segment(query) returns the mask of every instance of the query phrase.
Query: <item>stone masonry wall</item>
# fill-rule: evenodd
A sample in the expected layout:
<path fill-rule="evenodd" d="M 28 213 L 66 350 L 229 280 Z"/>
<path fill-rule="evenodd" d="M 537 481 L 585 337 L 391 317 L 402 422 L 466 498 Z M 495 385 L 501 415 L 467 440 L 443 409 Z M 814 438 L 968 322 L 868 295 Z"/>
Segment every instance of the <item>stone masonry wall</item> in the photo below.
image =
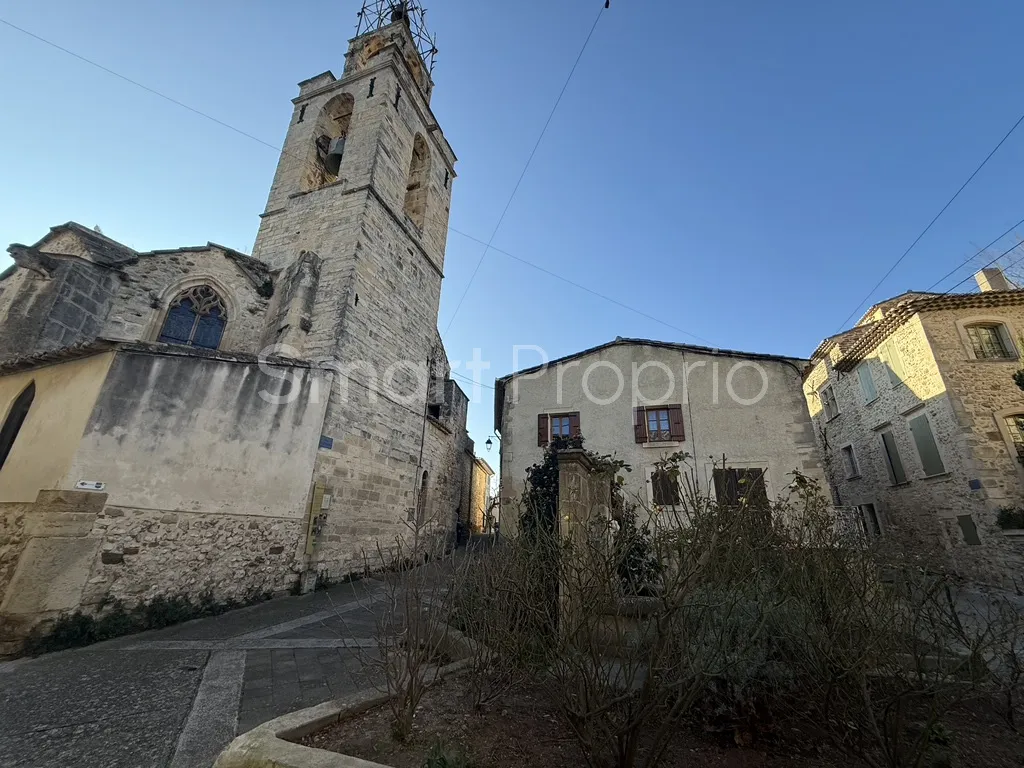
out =
<path fill-rule="evenodd" d="M 97 517 L 91 535 L 102 538 L 101 552 L 94 563 L 82 600 L 83 606 L 92 606 L 105 599 L 118 599 L 130 606 L 159 596 L 188 595 L 194 600 L 207 593 L 219 602 L 231 598 L 239 600 L 269 593 L 280 595 L 290 590 L 298 581 L 305 541 L 304 520 L 227 515 L 195 514 L 179 511 L 142 510 L 108 505 Z"/>
<path fill-rule="evenodd" d="M 1 601 L 12 578 L 16 567 L 25 545 L 25 516 L 31 505 L 20 502 L 0 504 L 0 601 Z"/>
<path fill-rule="evenodd" d="M 915 315 L 889 337 L 899 351 L 905 372 L 904 383 L 891 384 L 886 363 L 878 348 L 862 362 L 870 371 L 879 397 L 866 404 L 856 369 L 847 373 L 836 371 L 830 361 L 820 360 L 805 379 L 804 390 L 831 485 L 837 490 L 842 505 L 874 504 L 887 543 L 909 564 L 955 569 L 967 577 L 995 583 L 1006 583 L 1007 563 L 1015 559 L 1015 548 L 994 525 L 994 517 L 982 491 L 971 489 L 971 481 L 979 477 L 978 466 L 968 439 L 970 431 L 957 415 L 960 408 L 933 354 L 933 334 L 936 326 L 953 325 L 952 318 L 936 319 Z M 922 413 L 927 415 L 946 472 L 927 478 L 907 422 Z M 907 482 L 896 486 L 890 483 L 881 433 L 890 429 L 907 476 Z M 832 384 L 840 414 L 825 421 L 819 394 L 827 381 Z M 967 546 L 957 520 L 959 515 L 972 515 L 983 546 Z M 847 444 L 853 447 L 860 473 L 849 478 L 840 452 Z M 977 383 L 964 383 L 969 392 L 977 389 Z"/>
<path fill-rule="evenodd" d="M 155 341 L 159 335 L 170 303 L 185 289 L 202 284 L 209 284 L 227 304 L 228 320 L 219 350 L 236 352 L 259 353 L 269 300 L 259 292 L 260 288 L 225 252 L 215 247 L 174 252 L 141 254 L 136 262 L 124 265 L 102 332 L 105 337 L 130 340 Z"/>

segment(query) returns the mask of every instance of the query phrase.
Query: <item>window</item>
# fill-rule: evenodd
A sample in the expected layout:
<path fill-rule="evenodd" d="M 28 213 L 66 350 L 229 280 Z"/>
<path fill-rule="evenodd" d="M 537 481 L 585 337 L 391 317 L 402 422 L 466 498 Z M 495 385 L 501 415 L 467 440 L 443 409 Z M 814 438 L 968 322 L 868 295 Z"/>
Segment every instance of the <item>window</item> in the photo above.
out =
<path fill-rule="evenodd" d="M 907 478 L 894 437 L 891 429 L 887 429 L 880 434 L 886 458 L 886 464 L 891 485 L 898 485 L 907 482 Z"/>
<path fill-rule="evenodd" d="M 1024 463 L 1024 414 L 1018 414 L 1005 417 L 1005 423 L 1015 451 L 1014 455 L 1017 460 Z"/>
<path fill-rule="evenodd" d="M 997 323 L 979 324 L 967 326 L 966 330 L 975 358 L 979 360 L 996 359 L 1015 359 L 1016 357 L 1005 326 Z"/>
<path fill-rule="evenodd" d="M 427 203 L 427 192 L 430 167 L 430 155 L 428 146 L 422 135 L 416 134 L 414 139 L 412 159 L 410 164 L 404 208 L 407 215 L 418 228 L 422 229 L 424 225 Z"/>
<path fill-rule="evenodd" d="M 670 506 L 680 504 L 681 500 L 679 485 L 677 481 L 669 471 L 665 470 L 656 470 L 651 474 L 652 492 L 652 497 L 654 505 L 663 506 Z"/>
<path fill-rule="evenodd" d="M 820 392 L 820 398 L 822 405 L 824 416 L 827 421 L 839 415 L 839 411 L 834 391 L 832 385 L 826 385 Z"/>
<path fill-rule="evenodd" d="M 545 446 L 553 439 L 563 439 L 581 436 L 579 412 L 558 414 L 538 414 L 538 446 Z"/>
<path fill-rule="evenodd" d="M 962 532 L 965 543 L 971 546 L 976 546 L 981 544 L 976 525 L 971 514 L 963 515 L 957 516 L 957 520 Z"/>
<path fill-rule="evenodd" d="M 768 499 L 765 478 L 765 468 L 717 468 L 712 472 L 717 501 L 732 505 L 736 505 L 744 502 L 751 504 L 767 505 Z"/>
<path fill-rule="evenodd" d="M 893 387 L 899 386 L 904 383 L 906 376 L 902 358 L 894 340 L 890 338 L 880 346 L 880 354 L 885 364 L 890 381 Z"/>
<path fill-rule="evenodd" d="M 180 294 L 171 304 L 158 340 L 167 343 L 186 345 L 210 349 L 217 349 L 221 341 L 227 318 L 226 308 L 221 298 L 213 289 L 206 285 L 201 285 L 189 289 Z"/>
<path fill-rule="evenodd" d="M 681 405 L 660 405 L 634 408 L 634 435 L 636 443 L 679 441 L 685 440 L 685 435 L 682 409 Z"/>
<path fill-rule="evenodd" d="M 26 386 L 14 401 L 11 406 L 0 430 L 0 470 L 5 463 L 27 416 L 34 399 L 35 391 L 34 380 Z"/>
<path fill-rule="evenodd" d="M 865 404 L 870 403 L 877 399 L 878 395 L 877 389 L 872 376 L 870 365 L 866 362 L 857 367 L 857 372 Z"/>
<path fill-rule="evenodd" d="M 945 468 L 932 431 L 931 426 L 926 414 L 921 414 L 909 420 L 909 425 L 926 477 L 945 473 Z"/>
<path fill-rule="evenodd" d="M 882 532 L 876 510 L 873 503 L 859 505 L 858 509 L 862 531 L 869 537 L 876 537 L 880 536 Z"/>
<path fill-rule="evenodd" d="M 310 157 L 301 182 L 301 190 L 311 191 L 337 181 L 354 110 L 354 97 L 350 94 L 340 94 L 330 100 L 322 109 L 312 130 L 313 144 Z"/>
<path fill-rule="evenodd" d="M 846 479 L 851 479 L 859 476 L 860 472 L 853 446 L 847 445 L 841 448 Z"/>

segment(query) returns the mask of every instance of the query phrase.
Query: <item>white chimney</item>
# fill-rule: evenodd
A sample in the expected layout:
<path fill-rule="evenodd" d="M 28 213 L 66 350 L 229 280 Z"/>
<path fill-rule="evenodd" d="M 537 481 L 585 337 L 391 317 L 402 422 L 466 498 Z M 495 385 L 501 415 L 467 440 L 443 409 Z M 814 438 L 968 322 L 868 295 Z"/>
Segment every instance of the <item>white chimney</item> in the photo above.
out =
<path fill-rule="evenodd" d="M 986 267 L 974 275 L 981 292 L 998 291 L 1004 291 L 1013 290 L 1014 288 L 1008 281 L 999 267 Z"/>

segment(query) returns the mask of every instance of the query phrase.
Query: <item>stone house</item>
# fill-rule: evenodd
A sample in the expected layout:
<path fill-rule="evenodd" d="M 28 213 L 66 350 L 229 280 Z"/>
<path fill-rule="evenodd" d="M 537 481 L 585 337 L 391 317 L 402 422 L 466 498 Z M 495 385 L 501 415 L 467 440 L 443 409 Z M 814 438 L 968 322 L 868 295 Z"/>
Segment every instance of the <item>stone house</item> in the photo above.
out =
<path fill-rule="evenodd" d="M 490 513 L 489 504 L 491 497 L 490 486 L 494 471 L 484 459 L 476 457 L 473 464 L 471 485 L 472 491 L 469 507 L 470 512 L 469 527 L 473 533 L 485 533 L 491 530 L 494 520 L 487 517 Z"/>
<path fill-rule="evenodd" d="M 142 253 L 74 222 L 55 227 L 36 243 L 8 248 L 15 263 L 0 278 L 0 617 L 18 616 L 20 625 L 111 596 L 139 600 L 162 594 L 213 592 L 214 598 L 293 588 L 304 574 L 337 578 L 362 567 L 364 551 L 390 546 L 418 523 L 445 532 L 470 514 L 473 445 L 465 429 L 468 399 L 454 381 L 436 328 L 455 158 L 429 105 L 433 82 L 406 16 L 379 19 L 351 41 L 340 79 L 328 71 L 301 83 L 252 257 L 215 244 Z"/>
<path fill-rule="evenodd" d="M 1024 560 L 1024 532 L 1001 529 L 997 522 L 998 510 L 1024 503 L 1024 394 L 1012 380 L 1020 366 L 1021 335 L 1024 330 L 1024 290 L 1012 289 L 997 269 L 978 274 L 981 293 L 951 294 L 909 292 L 874 305 L 853 328 L 824 340 L 815 351 L 804 380 L 804 392 L 836 503 L 856 508 L 863 532 L 886 539 L 908 562 L 953 570 L 969 578 L 997 584 L 1021 583 Z"/>
<path fill-rule="evenodd" d="M 626 497 L 647 508 L 677 503 L 683 489 L 665 481 L 654 465 L 664 456 L 679 451 L 690 454 L 684 465 L 701 491 L 734 501 L 740 489 L 772 498 L 786 495 L 794 469 L 824 483 L 817 446 L 800 387 L 806 360 L 648 340 L 619 338 L 614 341 L 503 377 L 496 382 L 494 428 L 501 435 L 500 494 L 503 533 L 517 529 L 516 499 L 524 492 L 527 468 L 541 461 L 546 446 L 555 437 L 581 434 L 588 450 L 620 458 L 633 468 L 625 476 Z"/>

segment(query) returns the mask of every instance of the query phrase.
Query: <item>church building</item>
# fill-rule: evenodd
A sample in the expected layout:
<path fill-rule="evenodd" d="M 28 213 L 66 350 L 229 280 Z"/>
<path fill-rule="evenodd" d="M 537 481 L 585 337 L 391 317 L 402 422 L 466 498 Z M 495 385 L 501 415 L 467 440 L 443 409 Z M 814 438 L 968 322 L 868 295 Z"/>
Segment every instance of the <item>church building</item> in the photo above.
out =
<path fill-rule="evenodd" d="M 215 244 L 141 253 L 73 221 L 53 228 L 34 245 L 10 245 L 14 265 L 0 276 L 0 642 L 10 648 L 39 621 L 118 598 L 131 605 L 160 595 L 237 599 L 301 589 L 363 569 L 363 557 L 422 530 L 448 536 L 459 519 L 468 521 L 472 487 L 473 446 L 466 432 L 467 397 L 453 380 L 437 326 L 455 157 L 431 110 L 433 46 L 416 3 L 367 3 L 339 78 L 329 71 L 301 82 L 252 256 Z"/>

